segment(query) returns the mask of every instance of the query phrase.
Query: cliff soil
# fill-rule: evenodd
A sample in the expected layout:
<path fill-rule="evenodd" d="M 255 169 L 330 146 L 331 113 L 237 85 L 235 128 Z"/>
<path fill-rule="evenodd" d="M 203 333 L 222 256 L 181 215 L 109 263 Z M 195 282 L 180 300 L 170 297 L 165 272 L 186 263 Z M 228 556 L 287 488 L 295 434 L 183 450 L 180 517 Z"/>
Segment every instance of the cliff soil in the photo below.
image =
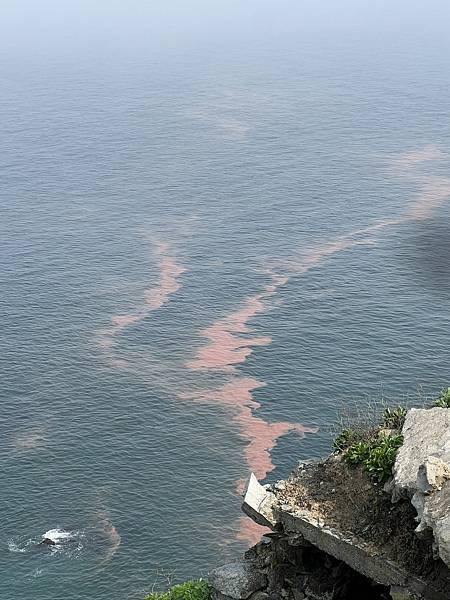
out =
<path fill-rule="evenodd" d="M 350 537 L 362 540 L 377 554 L 394 561 L 411 572 L 423 577 L 441 580 L 443 576 L 450 588 L 450 575 L 442 561 L 433 559 L 431 539 L 419 539 L 414 532 L 416 526 L 415 511 L 408 500 L 392 504 L 389 496 L 383 492 L 382 487 L 374 483 L 360 467 L 350 467 L 337 456 L 332 456 L 325 461 L 302 465 L 277 489 L 276 494 L 280 502 L 295 508 L 307 510 L 310 515 L 341 531 Z"/>

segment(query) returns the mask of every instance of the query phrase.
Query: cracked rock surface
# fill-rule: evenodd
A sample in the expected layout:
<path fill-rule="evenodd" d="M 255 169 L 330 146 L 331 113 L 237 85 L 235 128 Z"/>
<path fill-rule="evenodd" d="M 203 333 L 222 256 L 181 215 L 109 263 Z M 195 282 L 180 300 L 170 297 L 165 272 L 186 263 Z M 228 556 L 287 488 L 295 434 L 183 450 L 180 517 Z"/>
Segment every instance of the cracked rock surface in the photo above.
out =
<path fill-rule="evenodd" d="M 402 432 L 404 441 L 397 455 L 394 468 L 392 497 L 394 502 L 402 498 L 409 497 L 417 512 L 419 523 L 416 530 L 418 535 L 426 535 L 429 530 L 433 533 L 435 551 L 445 564 L 450 568 L 450 409 L 442 408 L 412 409 L 407 414 Z"/>

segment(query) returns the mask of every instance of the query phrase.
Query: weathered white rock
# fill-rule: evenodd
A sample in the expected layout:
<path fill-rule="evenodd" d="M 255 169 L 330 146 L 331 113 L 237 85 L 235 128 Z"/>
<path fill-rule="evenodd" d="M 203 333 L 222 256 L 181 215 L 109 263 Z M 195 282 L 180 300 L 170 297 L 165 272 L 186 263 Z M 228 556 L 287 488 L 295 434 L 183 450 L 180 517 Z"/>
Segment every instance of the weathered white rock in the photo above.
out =
<path fill-rule="evenodd" d="M 445 462 L 440 458 L 432 455 L 425 460 L 424 464 L 419 466 L 417 477 L 417 485 L 419 490 L 424 494 L 429 494 L 434 491 L 441 489 L 446 480 L 450 479 L 450 465 Z"/>
<path fill-rule="evenodd" d="M 412 409 L 408 411 L 402 431 L 404 442 L 398 452 L 394 468 L 394 479 L 395 489 L 398 495 L 411 498 L 418 489 L 417 479 L 419 468 L 427 470 L 425 466 L 430 457 L 436 458 L 450 466 L 450 409 L 438 408 L 430 409 Z"/>
<path fill-rule="evenodd" d="M 258 570 L 257 566 L 253 562 L 247 561 L 230 563 L 213 570 L 209 575 L 208 579 L 213 588 L 222 594 L 230 597 L 236 600 L 245 600 L 250 597 L 252 593 L 262 589 L 268 583 L 265 574 Z"/>
<path fill-rule="evenodd" d="M 416 531 L 420 534 L 430 527 L 433 531 L 437 550 L 442 560 L 450 567 L 450 480 L 441 489 L 428 496 L 422 496 L 423 500 L 423 507 L 421 513 L 418 513 L 421 519 Z M 420 494 L 415 494 L 416 502 Z"/>
<path fill-rule="evenodd" d="M 253 472 L 250 477 L 242 508 L 243 511 L 258 524 L 272 528 L 276 526 L 277 522 L 277 518 L 275 513 L 275 509 L 278 503 L 274 494 L 266 488 L 260 484 Z"/>
<path fill-rule="evenodd" d="M 442 560 L 450 567 L 450 409 L 435 408 L 431 409 L 413 409 L 408 412 L 403 429 L 404 442 L 397 455 L 394 468 L 393 489 L 392 497 L 394 502 L 402 497 L 409 497 L 417 512 L 419 524 L 416 530 L 418 535 L 425 535 L 428 530 L 432 530 L 434 538 L 436 551 Z"/>

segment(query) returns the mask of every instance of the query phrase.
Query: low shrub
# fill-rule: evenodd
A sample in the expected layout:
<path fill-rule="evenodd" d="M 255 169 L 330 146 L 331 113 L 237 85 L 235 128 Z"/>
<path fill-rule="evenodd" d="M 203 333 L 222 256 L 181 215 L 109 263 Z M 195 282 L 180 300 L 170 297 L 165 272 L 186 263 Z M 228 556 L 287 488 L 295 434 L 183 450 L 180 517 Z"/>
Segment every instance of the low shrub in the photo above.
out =
<path fill-rule="evenodd" d="M 372 442 L 358 442 L 349 447 L 345 455 L 345 461 L 351 465 L 364 464 L 368 457 L 372 448 Z"/>
<path fill-rule="evenodd" d="M 398 434 L 380 440 L 370 451 L 368 456 L 364 462 L 364 466 L 371 477 L 380 483 L 384 483 L 392 474 L 392 470 L 394 465 L 397 452 L 403 442 L 403 436 Z"/>
<path fill-rule="evenodd" d="M 434 403 L 436 407 L 445 408 L 450 408 L 450 387 L 443 389 L 438 399 Z"/>
<path fill-rule="evenodd" d="M 403 436 L 399 434 L 395 434 L 387 437 L 379 437 L 367 442 L 359 442 L 349 447 L 344 456 L 345 461 L 351 465 L 356 465 L 361 464 L 369 475 L 373 479 L 379 483 L 383 483 L 391 476 L 397 452 L 403 442 Z"/>
<path fill-rule="evenodd" d="M 196 581 L 188 581 L 174 586 L 165 592 L 154 592 L 148 595 L 144 600 L 209 600 L 211 596 L 211 589 L 209 585 L 206 581 L 200 579 Z"/>
<path fill-rule="evenodd" d="M 403 426 L 407 413 L 407 409 L 401 406 L 394 409 L 386 408 L 383 413 L 383 425 L 388 428 L 392 429 L 401 430 Z"/>
<path fill-rule="evenodd" d="M 354 444 L 360 439 L 360 435 L 353 429 L 348 428 L 342 430 L 337 437 L 333 440 L 333 447 L 335 451 L 339 452 L 343 451 L 353 444 Z"/>

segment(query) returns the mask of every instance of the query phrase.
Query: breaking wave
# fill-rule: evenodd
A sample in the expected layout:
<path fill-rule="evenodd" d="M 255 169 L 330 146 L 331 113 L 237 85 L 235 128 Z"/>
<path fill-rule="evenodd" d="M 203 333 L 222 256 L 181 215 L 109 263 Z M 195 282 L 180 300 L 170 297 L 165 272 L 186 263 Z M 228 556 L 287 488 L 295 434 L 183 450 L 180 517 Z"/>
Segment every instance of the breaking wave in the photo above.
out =
<path fill-rule="evenodd" d="M 67 530 L 56 528 L 47 531 L 39 536 L 26 539 L 10 539 L 8 542 L 8 550 L 13 553 L 27 553 L 45 548 L 50 554 L 60 553 L 72 557 L 78 555 L 84 548 L 86 535 L 84 531 L 80 530 Z M 44 547 L 41 543 L 44 539 L 48 539 L 54 542 L 55 545 L 47 545 Z"/>

